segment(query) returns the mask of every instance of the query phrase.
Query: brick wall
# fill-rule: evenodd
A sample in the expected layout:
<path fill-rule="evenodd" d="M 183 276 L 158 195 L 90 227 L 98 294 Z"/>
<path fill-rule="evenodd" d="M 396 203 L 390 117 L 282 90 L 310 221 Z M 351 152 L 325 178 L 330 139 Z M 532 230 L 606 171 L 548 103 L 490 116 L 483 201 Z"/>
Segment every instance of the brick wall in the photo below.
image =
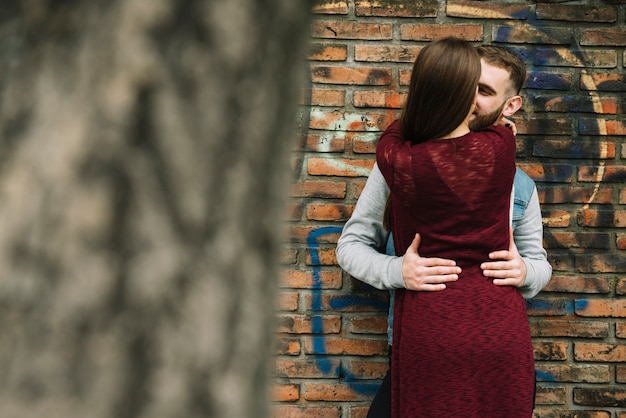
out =
<path fill-rule="evenodd" d="M 349 277 L 336 264 L 335 245 L 344 222 L 348 219 L 373 164 L 376 141 L 381 131 L 398 115 L 407 87 L 412 63 L 423 44 L 451 34 L 476 43 L 494 43 L 515 49 L 524 59 L 530 72 L 523 95 L 525 108 L 514 117 L 518 130 L 518 165 L 537 182 L 544 221 L 544 242 L 555 274 L 545 291 L 527 303 L 539 380 L 535 417 L 626 418 L 626 129 L 623 112 L 626 105 L 626 1 L 495 1 L 318 0 L 311 29 L 309 87 L 302 92 L 301 134 L 292 159 L 295 177 L 288 217 L 288 235 L 283 255 L 284 269 L 278 303 L 276 383 L 273 390 L 276 417 L 364 417 L 370 400 L 387 368 L 386 315 L 388 296 Z"/>

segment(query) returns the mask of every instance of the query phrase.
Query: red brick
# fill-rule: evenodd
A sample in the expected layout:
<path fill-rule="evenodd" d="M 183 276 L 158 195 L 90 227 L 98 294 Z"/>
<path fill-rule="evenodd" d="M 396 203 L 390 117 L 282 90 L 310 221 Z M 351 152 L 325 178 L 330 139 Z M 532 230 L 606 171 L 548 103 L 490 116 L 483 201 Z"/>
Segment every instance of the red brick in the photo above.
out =
<path fill-rule="evenodd" d="M 388 62 L 413 63 L 422 47 L 410 46 L 380 45 L 355 45 L 355 61 L 362 62 Z"/>
<path fill-rule="evenodd" d="M 357 177 L 361 176 L 368 177 L 375 162 L 374 160 L 355 160 L 339 159 L 317 158 L 310 158 L 308 161 L 308 173 L 312 175 L 338 176 L 343 177 Z"/>
<path fill-rule="evenodd" d="M 292 184 L 290 196 L 303 198 L 307 197 L 318 198 L 337 198 L 342 199 L 346 197 L 347 187 L 346 182 L 338 181 L 328 181 L 317 180 L 313 181 L 302 181 Z"/>
<path fill-rule="evenodd" d="M 409 69 L 400 69 L 399 85 L 404 86 L 408 86 L 410 83 L 411 75 L 412 71 Z"/>
<path fill-rule="evenodd" d="M 369 409 L 369 402 L 367 406 L 350 406 L 349 411 L 349 418 L 367 418 L 367 416 Z"/>
<path fill-rule="evenodd" d="M 281 275 L 281 279 L 280 283 L 282 287 L 297 289 L 340 289 L 342 286 L 342 272 L 338 270 L 332 271 L 318 271 L 315 279 L 314 276 L 313 271 L 293 270 L 283 270 Z"/>
<path fill-rule="evenodd" d="M 623 278 L 619 279 L 616 285 L 616 294 L 621 295 L 622 295 L 626 294 L 626 278 Z"/>
<path fill-rule="evenodd" d="M 275 338 L 275 353 L 279 355 L 287 355 L 296 356 L 301 353 L 301 344 L 299 339 L 283 337 L 279 336 Z"/>
<path fill-rule="evenodd" d="M 278 324 L 275 331 L 280 333 L 291 334 L 313 334 L 322 332 L 325 334 L 336 334 L 340 332 L 341 328 L 341 317 L 337 315 L 313 315 L 315 316 L 296 314 L 282 314 L 277 316 L 276 320 Z M 319 325 L 321 329 L 317 330 L 314 328 Z"/>
<path fill-rule="evenodd" d="M 492 39 L 499 41 L 504 41 L 512 43 L 543 44 L 564 45 L 569 45 L 572 41 L 574 32 L 570 27 L 551 27 L 543 26 L 539 28 L 526 24 L 515 24 L 513 25 L 494 25 L 492 28 Z"/>
<path fill-rule="evenodd" d="M 580 44 L 586 46 L 594 45 L 603 46 L 626 46 L 626 29 L 610 28 L 604 28 L 602 29 L 581 29 Z"/>
<path fill-rule="evenodd" d="M 386 374 L 389 368 L 389 361 L 387 360 L 382 361 L 364 360 L 353 360 L 348 363 L 347 368 L 351 376 L 358 379 L 382 379 Z"/>
<path fill-rule="evenodd" d="M 593 343 L 580 343 L 576 342 L 574 345 L 574 356 L 575 360 L 580 361 L 605 362 L 626 362 L 626 344 L 615 344 Z"/>
<path fill-rule="evenodd" d="M 545 410 L 537 409 L 533 413 L 533 418 L 611 418 L 611 413 L 606 411 L 578 410 L 556 410 L 553 408 Z"/>
<path fill-rule="evenodd" d="M 581 117 L 579 131 L 581 134 L 598 135 L 617 135 L 622 136 L 626 135 L 626 123 L 622 120 L 617 120 L 598 118 L 587 118 Z"/>
<path fill-rule="evenodd" d="M 615 273 L 626 272 L 626 259 L 619 254 L 614 252 L 604 252 L 601 254 L 575 254 L 574 257 L 575 263 L 577 270 L 583 273 L 591 273 L 595 274 L 602 273 Z"/>
<path fill-rule="evenodd" d="M 314 345 L 313 340 L 307 337 L 303 340 L 305 353 L 310 354 L 346 355 L 364 356 L 381 355 L 386 355 L 388 344 L 386 340 L 356 339 L 333 337 L 324 337 L 324 347 L 321 353 L 316 345 Z"/>
<path fill-rule="evenodd" d="M 609 328 L 608 324 L 604 322 L 588 321 L 560 320 L 545 319 L 543 318 L 537 321 L 530 321 L 530 328 L 532 337 L 570 337 L 593 338 L 606 338 L 609 334 Z"/>
<path fill-rule="evenodd" d="M 626 407 L 626 388 L 604 387 L 577 387 L 573 389 L 573 399 L 575 404 L 600 407 Z"/>
<path fill-rule="evenodd" d="M 305 150 L 322 153 L 336 153 L 345 151 L 345 146 L 346 142 L 345 137 L 345 132 L 329 132 L 331 133 L 317 134 L 310 134 L 307 136 Z"/>
<path fill-rule="evenodd" d="M 626 383 L 626 365 L 621 365 L 616 366 L 616 382 L 621 383 Z"/>
<path fill-rule="evenodd" d="M 544 212 L 543 220 L 543 224 L 548 227 L 566 227 L 570 225 L 571 215 L 569 211 L 563 210 L 551 210 L 553 211 Z"/>
<path fill-rule="evenodd" d="M 438 9 L 438 2 L 435 0 L 423 0 L 416 2 L 413 1 L 409 2 L 389 2 L 374 0 L 355 0 L 356 16 L 400 17 L 407 17 L 436 18 Z"/>
<path fill-rule="evenodd" d="M 272 388 L 272 397 L 274 401 L 297 401 L 300 397 L 300 386 L 296 384 L 274 384 Z"/>
<path fill-rule="evenodd" d="M 337 261 L 336 257 L 335 248 L 319 248 L 315 251 L 317 255 L 317 261 L 316 265 L 327 266 L 333 266 L 337 265 Z M 314 265 L 311 255 L 311 250 L 309 250 L 306 257 L 305 262 L 306 265 Z"/>
<path fill-rule="evenodd" d="M 544 4 L 536 4 L 536 15 L 539 20 L 567 21 L 572 22 L 601 22 L 608 23 L 615 22 L 617 18 L 617 12 L 615 8 L 608 6 L 586 5 L 566 5 Z"/>
<path fill-rule="evenodd" d="M 585 186 L 571 187 L 563 188 L 558 186 L 556 187 L 538 187 L 538 196 L 540 203 L 583 203 L 610 204 L 613 202 L 613 190 L 607 187 Z"/>
<path fill-rule="evenodd" d="M 384 131 L 397 117 L 397 112 L 394 110 L 376 112 L 372 111 L 364 111 L 357 113 L 351 113 L 336 111 L 331 111 L 321 108 L 313 108 L 310 113 L 309 127 L 312 129 L 317 129 L 335 131 Z"/>
<path fill-rule="evenodd" d="M 565 135 L 565 136 L 573 134 L 572 121 L 569 117 L 553 117 L 552 118 L 536 117 L 532 117 L 528 119 L 523 119 L 513 118 L 519 134 L 530 134 L 551 135 Z"/>
<path fill-rule="evenodd" d="M 608 365 L 555 365 L 537 364 L 536 369 L 541 372 L 539 376 L 546 374 L 550 376 L 550 381 L 563 382 L 590 383 L 608 383 L 611 379 L 611 370 Z"/>
<path fill-rule="evenodd" d="M 530 6 L 517 3 L 510 4 L 499 2 L 495 3 L 491 2 L 477 1 L 460 1 L 450 0 L 446 2 L 446 12 L 447 16 L 454 17 L 476 18 L 485 19 L 518 19 L 523 20 L 528 17 Z"/>
<path fill-rule="evenodd" d="M 615 325 L 615 329 L 616 337 L 619 338 L 626 338 L 626 322 L 617 322 Z"/>
<path fill-rule="evenodd" d="M 608 249 L 612 247 L 612 235 L 608 233 L 596 232 L 577 232 L 555 231 L 545 236 L 545 248 L 575 248 L 598 249 Z"/>
<path fill-rule="evenodd" d="M 350 217 L 354 209 L 354 205 L 347 205 L 331 203 L 326 204 L 309 204 L 306 208 L 306 216 L 308 220 L 325 221 L 347 221 Z"/>
<path fill-rule="evenodd" d="M 324 311 L 359 312 L 375 312 L 382 313 L 387 312 L 388 296 L 387 292 L 377 292 L 365 294 L 358 294 L 353 292 L 349 294 L 333 294 L 329 292 L 324 292 L 319 296 L 318 301 L 321 305 L 321 309 Z M 305 304 L 307 309 L 312 309 L 311 295 L 305 295 Z"/>
<path fill-rule="evenodd" d="M 373 133 L 348 133 L 349 140 L 352 144 L 352 151 L 356 154 L 375 154 L 376 146 L 380 137 L 380 133 L 377 132 Z"/>
<path fill-rule="evenodd" d="M 388 325 L 387 320 L 387 315 L 383 316 L 359 316 L 351 318 L 349 322 L 350 324 L 350 332 L 357 334 L 386 334 Z"/>
<path fill-rule="evenodd" d="M 333 84 L 358 85 L 374 85 L 387 86 L 392 83 L 392 74 L 390 68 L 374 67 L 353 67 L 327 66 L 315 65 L 311 67 L 311 78 L 314 83 Z"/>
<path fill-rule="evenodd" d="M 560 405 L 565 404 L 566 400 L 566 389 L 562 386 L 556 386 L 544 387 L 539 384 L 538 386 L 537 384 L 536 402 L 537 405 Z M 535 409 L 535 413 L 533 416 L 537 418 L 542 411 Z M 555 418 L 555 415 L 549 415 L 550 418 Z"/>
<path fill-rule="evenodd" d="M 390 40 L 392 37 L 392 25 L 384 23 L 367 23 L 352 21 L 318 20 L 312 23 L 312 28 L 311 32 L 313 37 L 318 38 L 343 39 L 376 40 Z"/>
<path fill-rule="evenodd" d="M 297 292 L 290 292 L 284 291 L 279 293 L 276 304 L 276 309 L 284 311 L 294 311 L 298 308 L 299 296 Z"/>
<path fill-rule="evenodd" d="M 341 89 L 312 89 L 311 94 L 311 104 L 315 106 L 345 106 L 345 90 Z"/>
<path fill-rule="evenodd" d="M 610 281 L 606 278 L 573 276 L 565 276 L 553 275 L 549 283 L 544 289 L 544 291 L 555 292 L 582 293 L 592 293 L 605 294 L 610 292 Z"/>
<path fill-rule="evenodd" d="M 580 88 L 584 90 L 589 90 L 596 91 L 594 90 L 607 91 L 626 91 L 626 77 L 624 74 L 606 73 L 596 73 L 598 72 L 591 73 L 585 70 L 580 77 Z"/>
<path fill-rule="evenodd" d="M 354 390 L 350 384 L 344 383 L 304 383 L 304 398 L 308 401 L 329 401 L 333 402 L 344 401 L 351 401 L 368 400 L 368 396 Z"/>
<path fill-rule="evenodd" d="M 600 210 L 584 209 L 578 211 L 577 218 L 578 223 L 580 226 L 595 227 L 626 227 L 626 211 Z"/>
<path fill-rule="evenodd" d="M 355 91 L 353 94 L 353 103 L 355 107 L 365 107 L 386 108 L 401 109 L 406 99 L 406 93 L 402 93 L 392 90 L 388 91 Z"/>
<path fill-rule="evenodd" d="M 626 318 L 626 300 L 611 300 L 591 299 L 587 299 L 583 301 L 577 301 L 575 313 L 580 316 L 591 317 L 619 317 Z"/>
<path fill-rule="evenodd" d="M 582 182 L 601 182 L 605 183 L 610 182 L 623 182 L 626 178 L 626 167 L 614 166 L 580 166 L 579 171 L 578 180 Z"/>
<path fill-rule="evenodd" d="M 310 405 L 305 407 L 293 405 L 285 405 L 280 404 L 272 406 L 272 417 L 277 418 L 341 418 L 342 414 L 341 411 L 341 407 L 334 407 Z"/>
<path fill-rule="evenodd" d="M 479 24 L 467 24 L 445 25 L 433 24 L 429 25 L 421 24 L 404 24 L 400 26 L 400 36 L 403 41 L 431 41 L 451 36 L 457 37 L 469 41 L 479 41 L 483 39 L 483 26 Z"/>
<path fill-rule="evenodd" d="M 542 341 L 533 341 L 533 345 L 534 357 L 536 361 L 563 361 L 567 359 L 568 354 L 568 350 L 569 344 L 566 342 Z"/>
<path fill-rule="evenodd" d="M 309 238 L 310 234 L 318 230 L 322 226 L 318 225 L 310 225 L 308 226 L 293 226 L 291 229 L 291 242 L 303 243 L 307 243 Z M 336 244 L 341 232 L 338 228 L 338 230 L 325 233 L 317 236 L 316 241 L 317 244 Z"/>
<path fill-rule="evenodd" d="M 312 61 L 346 61 L 347 57 L 347 45 L 343 45 L 320 43 L 314 43 L 316 44 L 311 44 L 309 48 L 308 59 Z"/>
<path fill-rule="evenodd" d="M 585 49 L 580 51 L 580 54 L 573 54 L 572 51 L 565 47 L 552 47 L 550 48 L 537 48 L 535 55 L 535 64 L 539 65 L 557 67 L 596 68 L 615 68 L 617 64 L 617 55 L 615 51 L 605 50 L 595 50 Z"/>
<path fill-rule="evenodd" d="M 280 358 L 276 360 L 275 375 L 279 377 L 296 378 L 338 378 L 340 374 L 341 364 L 341 360 L 335 359 L 325 359 L 324 370 L 319 367 L 318 361 L 314 360 L 304 360 L 289 358 Z"/>
<path fill-rule="evenodd" d="M 623 107 L 619 100 L 613 97 L 581 96 L 570 95 L 566 96 L 555 94 L 535 94 L 530 101 L 536 112 L 582 112 L 612 115 L 622 113 Z M 567 143 L 573 142 L 573 149 L 586 147 L 583 152 L 590 152 L 592 151 L 601 152 L 604 144 L 598 143 L 589 144 L 587 141 L 573 140 L 568 140 Z M 568 155 L 564 157 L 574 158 L 576 154 L 572 152 Z M 542 142 L 536 145 L 542 145 Z"/>
<path fill-rule="evenodd" d="M 315 3 L 312 9 L 314 13 L 321 14 L 348 14 L 348 4 L 347 0 L 315 0 Z"/>

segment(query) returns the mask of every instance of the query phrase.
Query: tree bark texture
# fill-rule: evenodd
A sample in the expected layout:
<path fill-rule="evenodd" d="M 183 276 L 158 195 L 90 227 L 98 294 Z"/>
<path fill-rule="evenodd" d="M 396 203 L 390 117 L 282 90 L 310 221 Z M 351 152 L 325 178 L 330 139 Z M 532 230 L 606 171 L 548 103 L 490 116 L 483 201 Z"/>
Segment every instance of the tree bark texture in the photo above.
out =
<path fill-rule="evenodd" d="M 266 398 L 271 365 L 272 317 L 284 200 L 288 186 L 288 155 L 294 135 L 295 103 L 304 65 L 310 2 L 289 0 L 25 0 L 2 6 L 0 13 L 0 366 L 0 414 L 3 418 L 258 417 L 267 416 Z"/>

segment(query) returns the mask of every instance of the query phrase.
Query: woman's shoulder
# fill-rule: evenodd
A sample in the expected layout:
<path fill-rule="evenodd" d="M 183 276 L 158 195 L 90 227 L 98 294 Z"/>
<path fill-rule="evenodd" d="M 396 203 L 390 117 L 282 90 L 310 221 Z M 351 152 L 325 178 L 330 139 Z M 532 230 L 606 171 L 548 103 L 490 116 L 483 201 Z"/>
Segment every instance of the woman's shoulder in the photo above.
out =
<path fill-rule="evenodd" d="M 513 137 L 514 136 L 513 131 L 509 127 L 498 125 L 492 125 L 485 128 L 478 132 L 490 134 L 494 134 L 500 136 L 509 136 Z"/>

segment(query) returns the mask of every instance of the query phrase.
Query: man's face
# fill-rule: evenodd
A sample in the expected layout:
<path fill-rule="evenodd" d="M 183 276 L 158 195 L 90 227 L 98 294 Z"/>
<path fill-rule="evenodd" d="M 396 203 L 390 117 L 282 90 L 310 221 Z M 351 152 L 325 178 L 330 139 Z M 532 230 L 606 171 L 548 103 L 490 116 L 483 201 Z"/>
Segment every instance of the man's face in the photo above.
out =
<path fill-rule="evenodd" d="M 511 82 L 509 73 L 504 69 L 490 65 L 481 59 L 481 74 L 478 86 L 478 92 L 475 109 L 469 120 L 469 128 L 473 131 L 478 131 L 494 124 L 500 117 L 509 96 Z"/>

